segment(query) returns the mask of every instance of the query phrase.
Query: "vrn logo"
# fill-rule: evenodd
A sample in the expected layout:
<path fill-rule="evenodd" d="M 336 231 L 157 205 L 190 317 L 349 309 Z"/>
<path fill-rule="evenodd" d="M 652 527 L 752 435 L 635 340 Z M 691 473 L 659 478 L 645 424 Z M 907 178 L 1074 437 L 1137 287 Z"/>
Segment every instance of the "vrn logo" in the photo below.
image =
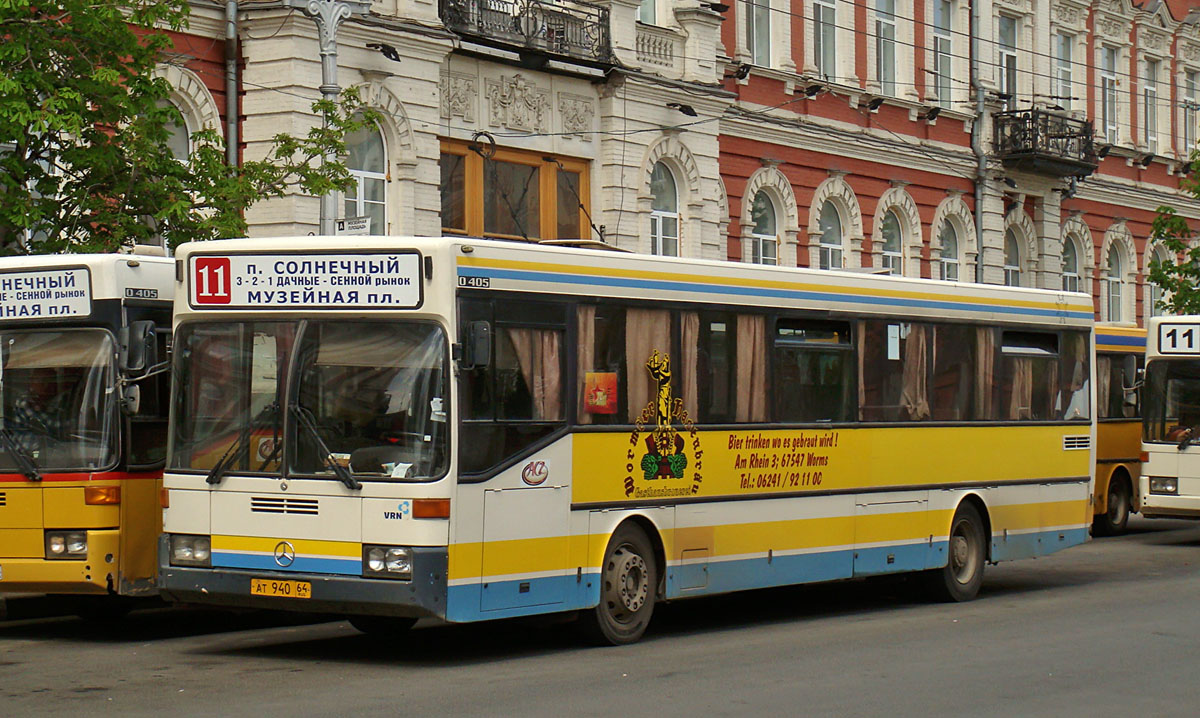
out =
<path fill-rule="evenodd" d="M 383 516 L 385 520 L 400 520 L 411 514 L 411 502 L 407 500 L 400 502 L 397 506 L 396 510 L 388 510 L 383 512 Z"/>

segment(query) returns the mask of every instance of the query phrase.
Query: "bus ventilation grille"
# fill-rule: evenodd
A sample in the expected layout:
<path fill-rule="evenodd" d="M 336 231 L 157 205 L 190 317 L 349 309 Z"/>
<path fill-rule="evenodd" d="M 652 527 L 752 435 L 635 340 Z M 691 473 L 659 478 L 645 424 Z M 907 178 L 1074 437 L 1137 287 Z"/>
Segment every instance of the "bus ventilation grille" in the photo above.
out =
<path fill-rule="evenodd" d="M 1085 450 L 1090 449 L 1091 445 L 1090 435 L 1069 435 L 1063 437 L 1063 450 Z"/>
<path fill-rule="evenodd" d="M 0 492 L 0 507 L 2 507 L 6 505 L 6 493 L 4 492 Z"/>
<path fill-rule="evenodd" d="M 318 499 L 279 497 L 251 497 L 251 512 L 282 514 L 298 514 L 315 515 L 319 514 Z"/>

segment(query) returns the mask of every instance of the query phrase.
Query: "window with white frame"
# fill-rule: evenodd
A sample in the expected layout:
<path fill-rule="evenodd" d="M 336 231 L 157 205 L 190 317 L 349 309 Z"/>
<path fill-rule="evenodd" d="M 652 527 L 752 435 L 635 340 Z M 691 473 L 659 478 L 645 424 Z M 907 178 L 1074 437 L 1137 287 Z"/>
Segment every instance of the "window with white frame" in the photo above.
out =
<path fill-rule="evenodd" d="M 934 11 L 933 49 L 934 88 L 937 95 L 937 102 L 942 107 L 948 108 L 951 104 L 952 60 L 952 24 L 954 7 L 952 0 L 935 0 Z"/>
<path fill-rule="evenodd" d="M 1018 89 L 1018 53 L 1017 48 L 1018 22 L 1016 18 L 1004 15 L 1000 15 L 998 19 L 1000 91 L 1008 97 L 1005 101 L 1005 110 L 1016 110 Z"/>
<path fill-rule="evenodd" d="M 1104 46 L 1100 51 L 1101 116 L 1101 128 L 1105 141 L 1109 144 L 1116 144 L 1118 140 L 1119 121 L 1117 112 L 1118 102 L 1117 78 L 1118 52 L 1116 48 Z"/>
<path fill-rule="evenodd" d="M 940 279 L 948 281 L 959 281 L 959 243 L 957 231 L 952 222 L 947 220 L 943 222 L 939 235 L 940 252 L 939 257 Z"/>
<path fill-rule="evenodd" d="M 1200 107 L 1200 72 L 1186 71 L 1184 76 L 1183 101 L 1183 131 L 1182 135 L 1183 143 L 1181 150 L 1184 155 L 1188 155 L 1196 149 L 1197 131 L 1197 111 Z"/>
<path fill-rule="evenodd" d="M 881 267 L 887 270 L 888 274 L 897 275 L 903 274 L 902 239 L 902 234 L 900 221 L 893 210 L 887 210 L 883 217 L 880 230 L 882 240 L 881 255 Z"/>
<path fill-rule="evenodd" d="M 875 32 L 876 36 L 876 76 L 879 83 L 881 94 L 892 97 L 896 96 L 896 0 L 876 0 L 875 8 L 876 12 Z"/>
<path fill-rule="evenodd" d="M 1122 304 L 1123 298 L 1122 261 L 1119 252 L 1115 246 L 1109 248 L 1105 280 L 1106 289 L 1105 294 L 1107 304 L 1107 320 L 1115 322 L 1122 321 Z"/>
<path fill-rule="evenodd" d="M 1157 153 L 1158 139 L 1158 101 L 1157 84 L 1160 64 L 1159 60 L 1147 59 L 1145 63 L 1145 70 L 1143 78 L 1143 89 L 1142 98 L 1144 110 L 1144 143 L 1149 152 Z"/>
<path fill-rule="evenodd" d="M 161 100 L 157 103 L 160 108 L 172 107 L 180 113 L 179 119 L 169 121 L 164 123 L 164 130 L 168 133 L 167 145 L 173 157 L 182 162 L 186 163 L 190 155 L 191 145 L 190 133 L 186 117 L 179 106 L 166 100 Z"/>
<path fill-rule="evenodd" d="M 1055 81 L 1055 88 L 1054 92 L 1057 104 L 1066 110 L 1071 110 L 1073 98 L 1072 67 L 1072 52 L 1075 38 L 1071 34 L 1060 32 L 1055 35 L 1054 45 Z"/>
<path fill-rule="evenodd" d="M 1064 241 L 1062 257 L 1062 287 L 1063 291 L 1076 292 L 1080 291 L 1079 255 L 1073 238 L 1067 237 Z"/>
<path fill-rule="evenodd" d="M 656 0 L 641 0 L 638 16 L 638 21 L 647 24 L 656 24 L 657 20 L 657 13 Z"/>
<path fill-rule="evenodd" d="M 745 44 L 752 64 L 762 66 L 771 66 L 771 45 L 770 0 L 745 0 Z"/>
<path fill-rule="evenodd" d="M 822 205 L 819 217 L 819 224 L 821 232 L 819 246 L 819 269 L 840 269 L 843 265 L 843 231 L 840 213 L 832 201 L 828 200 Z"/>
<path fill-rule="evenodd" d="M 1020 245 L 1014 230 L 1010 227 L 1005 233 L 1004 266 L 1004 284 L 1008 286 L 1021 286 L 1021 270 L 1020 266 L 1021 258 Z"/>
<path fill-rule="evenodd" d="M 346 136 L 347 153 L 346 168 L 355 182 L 344 194 L 344 211 L 346 217 L 367 217 L 370 221 L 370 235 L 387 235 L 386 216 L 386 201 L 387 167 L 386 150 L 381 132 L 377 128 L 365 127 Z"/>
<path fill-rule="evenodd" d="M 1146 283 L 1149 291 L 1149 305 L 1147 309 L 1148 316 L 1160 316 L 1164 314 L 1164 310 L 1161 307 L 1161 303 L 1165 298 L 1166 294 L 1163 288 L 1147 279 Z M 1165 249 L 1160 246 L 1156 246 L 1153 251 L 1150 260 L 1150 267 L 1155 263 L 1162 264 L 1168 262 L 1168 255 Z M 1147 268 L 1147 274 L 1149 274 L 1149 265 Z"/>
<path fill-rule="evenodd" d="M 774 205 L 766 191 L 760 190 L 755 193 L 751 208 L 751 218 L 752 226 L 749 239 L 749 250 L 747 256 L 750 262 L 758 264 L 776 265 L 778 252 L 777 213 Z"/>
<path fill-rule="evenodd" d="M 673 173 L 667 165 L 660 161 L 653 166 L 651 176 L 651 253 L 656 255 L 679 256 L 679 221 L 677 184 Z"/>
<path fill-rule="evenodd" d="M 836 45 L 837 17 L 835 0 L 813 0 L 814 61 L 818 74 L 835 80 L 837 79 L 836 54 L 837 50 Z"/>

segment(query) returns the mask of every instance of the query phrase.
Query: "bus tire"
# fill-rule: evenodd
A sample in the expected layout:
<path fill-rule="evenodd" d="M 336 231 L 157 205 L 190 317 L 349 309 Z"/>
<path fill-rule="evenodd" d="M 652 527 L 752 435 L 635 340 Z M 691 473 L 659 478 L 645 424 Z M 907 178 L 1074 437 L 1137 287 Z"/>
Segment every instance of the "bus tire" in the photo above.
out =
<path fill-rule="evenodd" d="M 986 537 L 983 520 L 977 508 L 971 502 L 962 502 L 956 511 L 950 527 L 946 567 L 927 572 L 928 586 L 931 596 L 937 600 L 948 602 L 959 602 L 972 600 L 976 597 L 982 584 L 986 559 Z"/>
<path fill-rule="evenodd" d="M 1123 474 L 1110 477 L 1106 500 L 1107 509 L 1105 513 L 1095 516 L 1093 523 L 1093 534 L 1099 536 L 1113 536 L 1122 534 L 1126 531 L 1131 509 L 1132 496 L 1129 482 Z"/>
<path fill-rule="evenodd" d="M 633 523 L 625 523 L 620 526 L 612 536 L 606 549 L 600 577 L 600 602 L 595 608 L 581 613 L 580 624 L 587 638 L 600 645 L 622 645 L 634 643 L 642 637 L 652 616 L 658 583 L 658 574 L 654 550 L 644 531 Z"/>
<path fill-rule="evenodd" d="M 407 617 L 377 616 L 371 615 L 355 615 L 347 617 L 348 622 L 359 631 L 370 636 L 398 638 L 406 635 L 416 622 L 417 618 Z"/>

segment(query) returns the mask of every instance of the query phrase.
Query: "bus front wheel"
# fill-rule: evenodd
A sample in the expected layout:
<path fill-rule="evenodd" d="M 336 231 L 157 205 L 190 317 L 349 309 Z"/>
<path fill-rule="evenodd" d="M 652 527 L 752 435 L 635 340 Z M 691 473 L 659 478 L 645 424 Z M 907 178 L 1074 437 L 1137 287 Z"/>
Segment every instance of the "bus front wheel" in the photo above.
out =
<path fill-rule="evenodd" d="M 619 527 L 610 540 L 606 550 L 600 576 L 600 602 L 595 608 L 580 615 L 581 625 L 588 637 L 598 644 L 621 645 L 637 642 L 645 632 L 653 612 L 658 581 L 654 550 L 644 531 L 635 525 L 626 523 Z"/>
<path fill-rule="evenodd" d="M 1115 476 L 1110 479 L 1107 495 L 1107 508 L 1106 512 L 1095 517 L 1093 525 L 1093 534 L 1100 536 L 1115 536 L 1125 532 L 1129 519 L 1132 499 L 1129 484 L 1124 476 Z"/>
<path fill-rule="evenodd" d="M 982 584 L 986 557 L 984 522 L 978 510 L 970 503 L 963 503 L 956 509 L 949 533 L 947 565 L 943 568 L 934 570 L 928 573 L 929 587 L 934 599 L 951 602 L 967 601 L 976 597 Z"/>

